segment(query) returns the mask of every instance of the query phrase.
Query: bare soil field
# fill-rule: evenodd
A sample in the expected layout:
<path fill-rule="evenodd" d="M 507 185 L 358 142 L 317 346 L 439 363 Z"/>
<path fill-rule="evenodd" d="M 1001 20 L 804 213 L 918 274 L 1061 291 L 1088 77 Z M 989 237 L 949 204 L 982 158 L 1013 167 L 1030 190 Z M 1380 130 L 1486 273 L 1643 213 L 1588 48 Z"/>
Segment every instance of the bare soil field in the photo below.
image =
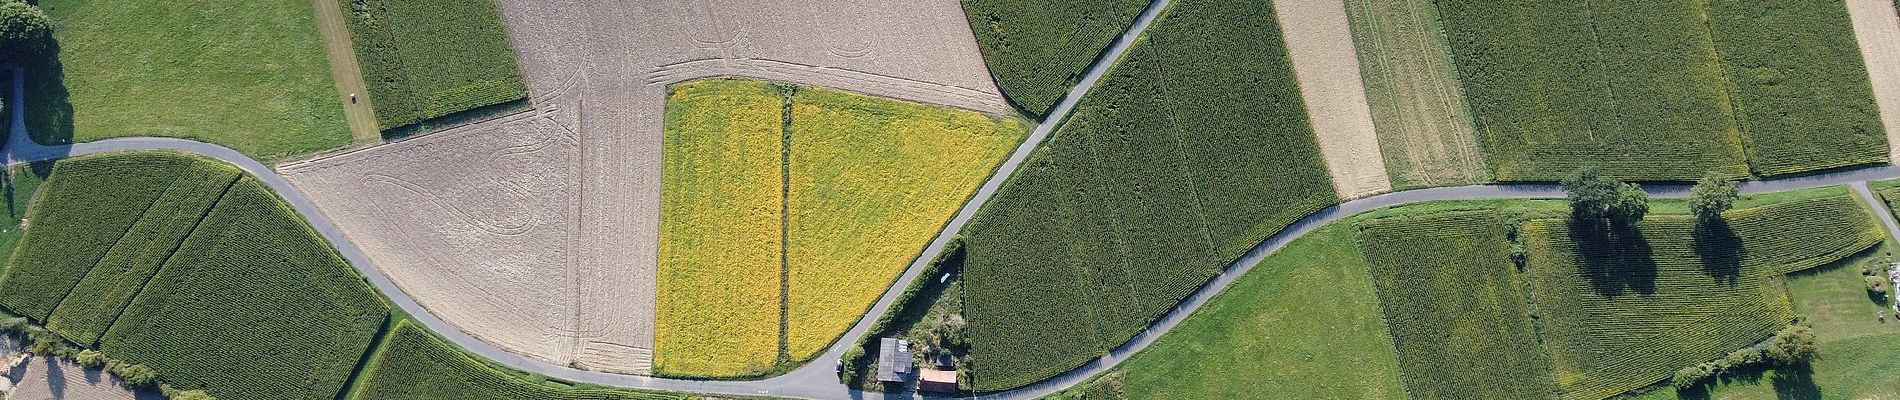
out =
<path fill-rule="evenodd" d="M 99 370 L 88 370 L 77 364 L 47 357 L 27 357 L 21 363 L 12 365 L 7 371 L 6 378 L 14 386 L 4 394 L 6 400 L 43 400 L 54 399 L 77 400 L 133 400 L 164 399 L 164 395 L 150 391 L 133 391 L 125 388 L 119 379 Z M 14 361 L 8 357 L 7 362 Z"/>
<path fill-rule="evenodd" d="M 1430 0 L 1347 0 L 1346 5 L 1373 119 L 1392 185 L 1403 188 L 1483 183 L 1488 180 L 1488 169 L 1478 142 L 1473 120 L 1439 27 L 1436 9 Z"/>
<path fill-rule="evenodd" d="M 1274 0 L 1285 41 L 1321 151 L 1337 191 L 1342 198 L 1351 199 L 1391 190 L 1391 187 L 1360 73 L 1360 67 L 1342 0 Z"/>
<path fill-rule="evenodd" d="M 847 1 L 751 1 L 672 0 L 635 3 L 521 0 L 500 0 L 505 23 L 529 87 L 533 110 L 452 130 L 284 166 L 279 171 L 303 191 L 409 295 L 448 322 L 487 342 L 532 357 L 601 371 L 650 374 L 654 319 L 663 118 L 666 89 L 671 83 L 711 76 L 736 75 L 788 81 L 1002 114 L 1009 109 L 991 80 L 956 0 L 913 0 L 863 4 Z"/>
<path fill-rule="evenodd" d="M 1846 3 L 1854 29 L 1855 35 L 1867 68 L 1876 103 L 1879 109 L 1882 123 L 1885 127 L 1891 155 L 1900 155 L 1900 14 L 1896 13 L 1895 4 L 1887 0 L 1848 0 Z"/>

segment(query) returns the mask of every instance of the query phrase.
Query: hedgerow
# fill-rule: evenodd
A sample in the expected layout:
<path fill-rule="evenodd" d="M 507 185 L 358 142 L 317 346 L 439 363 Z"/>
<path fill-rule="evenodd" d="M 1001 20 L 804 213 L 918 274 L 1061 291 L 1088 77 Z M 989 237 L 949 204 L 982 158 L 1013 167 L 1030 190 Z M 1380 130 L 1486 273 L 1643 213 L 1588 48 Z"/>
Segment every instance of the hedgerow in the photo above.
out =
<path fill-rule="evenodd" d="M 1637 225 L 1637 231 L 1608 237 L 1572 230 L 1563 219 L 1533 220 L 1523 225 L 1521 238 L 1528 251 L 1526 268 L 1563 399 L 1603 398 L 1660 382 L 1679 369 L 1713 359 L 1766 338 L 1795 318 L 1781 278 L 1784 274 L 1829 263 L 1868 248 L 1884 239 L 1884 233 L 1852 197 L 1841 193 L 1731 211 L 1720 221 L 1699 226 L 1692 215 L 1652 215 Z"/>
<path fill-rule="evenodd" d="M 1616 2 L 1532 2 L 1504 5 L 1482 0 L 1440 0 L 1444 29 L 1498 180 L 1556 180 L 1579 167 L 1597 164 L 1605 174 L 1622 180 L 1693 180 L 1711 171 L 1736 177 L 1747 173 L 1740 134 L 1730 114 L 1730 103 L 1716 55 L 1697 4 L 1689 1 Z"/>
<path fill-rule="evenodd" d="M 565 400 L 600 400 L 615 399 L 638 400 L 681 400 L 693 397 L 682 394 L 585 387 L 551 381 L 512 371 L 505 371 L 473 358 L 459 349 L 435 337 L 426 330 L 405 320 L 397 323 L 384 342 L 383 346 L 365 370 L 350 398 L 367 400 L 382 399 L 470 399 Z"/>
<path fill-rule="evenodd" d="M 1024 385 L 1078 366 L 1126 340 L 1224 268 L 1227 263 L 1298 218 L 1337 201 L 1304 110 L 1269 2 L 1189 0 L 1173 4 L 1085 99 L 1061 129 L 1030 157 L 966 230 L 966 286 L 973 390 L 998 390 Z"/>
<path fill-rule="evenodd" d="M 166 189 L 191 159 L 169 154 L 152 152 L 64 159 L 54 164 L 52 174 L 42 188 L 41 203 L 60 206 L 34 208 L 28 218 L 31 227 L 8 262 L 9 267 L 0 281 L 0 300 L 7 308 L 43 323 L 67 294 L 127 231 Z"/>
<path fill-rule="evenodd" d="M 1735 105 L 1750 145 L 1752 165 L 1760 175 L 1777 175 L 1862 164 L 1887 162 L 1888 150 L 1885 133 L 1844 1 L 1796 2 L 1770 0 L 1717 0 L 1708 2 L 1709 25 L 1736 97 Z"/>
<path fill-rule="evenodd" d="M 999 87 L 1010 100 L 1030 115 L 1044 116 L 1070 89 L 1112 41 L 1130 27 L 1137 16 L 1150 2 L 1142 0 L 964 0 L 963 7 L 987 64 Z"/>
<path fill-rule="evenodd" d="M 241 175 L 237 169 L 218 161 L 201 158 L 186 167 L 163 193 L 84 276 L 54 311 L 48 321 L 48 328 L 83 346 L 93 346 L 119 313 L 147 281 L 173 253 L 224 192 Z"/>
<path fill-rule="evenodd" d="M 350 0 L 340 2 L 349 20 L 353 43 L 381 129 L 387 130 L 457 113 L 526 98 L 527 92 L 503 26 L 499 9 L 493 0 Z"/>
<path fill-rule="evenodd" d="M 1375 219 L 1360 223 L 1359 240 L 1392 333 L 1407 391 L 1416 398 L 1550 398 L 1557 392 L 1549 360 L 1542 348 L 1522 291 L 1523 281 L 1510 259 L 1510 240 L 1497 212 L 1486 210 Z"/>
<path fill-rule="evenodd" d="M 334 399 L 388 315 L 388 305 L 301 218 L 259 182 L 246 177 L 233 184 L 105 334 L 98 348 L 107 355 L 150 366 L 167 380 L 183 387 L 201 388 L 222 399 Z"/>

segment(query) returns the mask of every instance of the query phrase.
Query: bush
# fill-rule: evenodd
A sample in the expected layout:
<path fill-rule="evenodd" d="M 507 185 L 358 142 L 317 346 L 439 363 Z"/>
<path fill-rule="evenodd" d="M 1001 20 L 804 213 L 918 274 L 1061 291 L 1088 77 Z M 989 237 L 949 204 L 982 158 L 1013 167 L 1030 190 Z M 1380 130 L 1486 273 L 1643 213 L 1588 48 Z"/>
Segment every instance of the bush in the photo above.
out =
<path fill-rule="evenodd" d="M 170 396 L 170 400 L 217 400 L 202 390 L 190 390 L 188 391 L 181 391 Z"/>
<path fill-rule="evenodd" d="M 158 382 L 158 373 L 152 369 L 141 364 L 123 364 L 115 374 L 125 381 L 126 386 L 137 389 L 154 387 Z"/>
<path fill-rule="evenodd" d="M 1888 293 L 1890 283 L 1884 278 L 1877 276 L 1864 276 L 1867 285 L 1867 289 L 1871 294 L 1880 295 L 1884 295 Z"/>
<path fill-rule="evenodd" d="M 1792 325 L 1781 330 L 1773 337 L 1766 348 L 1765 357 L 1781 365 L 1795 365 L 1804 364 L 1812 360 L 1818 352 L 1818 342 L 1812 329 L 1804 325 Z"/>
<path fill-rule="evenodd" d="M 100 368 L 105 366 L 107 359 L 104 355 L 95 350 L 90 349 L 86 349 L 80 351 L 77 355 L 77 362 L 83 366 L 90 368 Z"/>
<path fill-rule="evenodd" d="M 1704 380 L 1714 376 L 1716 372 L 1712 370 L 1708 364 L 1704 363 L 1682 368 L 1675 372 L 1671 377 L 1670 381 L 1673 387 L 1680 390 L 1685 389 L 1689 389 L 1697 386 Z"/>

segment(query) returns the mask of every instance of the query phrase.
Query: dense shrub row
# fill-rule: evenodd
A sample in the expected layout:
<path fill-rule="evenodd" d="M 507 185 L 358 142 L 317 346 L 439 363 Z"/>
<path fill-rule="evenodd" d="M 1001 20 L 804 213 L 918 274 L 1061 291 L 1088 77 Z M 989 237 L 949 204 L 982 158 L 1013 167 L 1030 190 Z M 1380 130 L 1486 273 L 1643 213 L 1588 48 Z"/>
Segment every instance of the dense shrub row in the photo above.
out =
<path fill-rule="evenodd" d="M 998 390 L 1024 385 L 1073 368 L 1125 341 L 1225 267 L 1227 263 L 1298 218 L 1338 201 L 1306 117 L 1269 2 L 1189 0 L 1175 3 L 1085 99 L 1063 127 L 1038 149 L 964 232 L 968 254 L 965 279 L 974 390 Z"/>
<path fill-rule="evenodd" d="M 1727 175 L 1746 175 L 1741 138 L 1732 117 L 1718 59 L 1702 20 L 1700 7 L 1691 1 L 1603 2 L 1530 2 L 1506 5 L 1486 0 L 1448 0 L 1439 2 L 1445 30 L 1492 165 L 1499 180 L 1555 180 L 1580 166 L 1599 164 L 1607 175 L 1621 179 L 1658 180 L 1693 180 L 1710 170 Z"/>
<path fill-rule="evenodd" d="M 500 12 L 494 0 L 349 0 L 340 2 L 347 16 L 360 65 L 381 129 L 388 130 L 460 112 L 522 99 L 528 95 L 501 20 Z"/>
<path fill-rule="evenodd" d="M 48 328 L 83 346 L 94 346 L 106 329 L 149 279 L 174 252 L 227 189 L 241 175 L 235 168 L 214 160 L 200 159 L 186 167 L 161 195 L 84 276 L 54 311 L 47 323 Z"/>
<path fill-rule="evenodd" d="M 1136 17 L 1150 2 L 1141 0 L 964 0 L 963 6 L 985 60 L 998 85 L 1012 102 L 1031 115 L 1044 116 L 1079 80 L 1088 67 L 1109 44 L 1131 26 Z"/>
<path fill-rule="evenodd" d="M 1531 220 L 1521 228 L 1532 292 L 1545 328 L 1543 332 L 1564 398 L 1602 398 L 1659 382 L 1678 369 L 1718 357 L 1766 338 L 1795 318 L 1785 289 L 1779 282 L 1783 274 L 1829 263 L 1870 247 L 1885 238 L 1883 232 L 1853 198 L 1841 193 L 1731 211 L 1721 220 L 1699 224 L 1694 217 L 1683 215 L 1649 216 L 1632 231 L 1607 237 L 1570 228 L 1564 219 Z"/>
<path fill-rule="evenodd" d="M 1719 0 L 1708 2 L 1709 27 L 1724 61 L 1725 72 L 1734 89 L 1736 112 L 1752 149 L 1751 160 L 1756 174 L 1777 175 L 1854 165 L 1887 162 L 1888 150 L 1885 133 L 1844 1 L 1794 2 L 1779 0 Z"/>
<path fill-rule="evenodd" d="M 1369 220 L 1360 223 L 1359 241 L 1393 337 L 1407 391 L 1416 398 L 1550 398 L 1557 393 L 1549 361 L 1541 345 L 1522 291 L 1523 281 L 1512 262 L 1506 227 L 1494 210 L 1454 212 Z"/>
<path fill-rule="evenodd" d="M 681 394 L 586 387 L 549 381 L 536 382 L 533 376 L 496 368 L 478 360 L 405 320 L 398 323 L 385 340 L 382 348 L 368 366 L 350 398 L 367 400 L 378 399 L 468 399 L 569 400 L 681 400 L 693 397 Z"/>
<path fill-rule="evenodd" d="M 184 387 L 202 388 L 223 399 L 330 399 L 336 396 L 389 313 L 381 298 L 320 238 L 263 184 L 248 178 L 237 181 L 107 331 L 99 346 L 104 354 L 151 366 L 169 381 Z"/>
<path fill-rule="evenodd" d="M 8 309 L 44 323 L 64 297 L 111 248 L 169 186 L 173 180 L 193 160 L 164 153 L 135 153 L 109 156 L 72 158 L 59 161 L 53 166 L 53 179 L 42 186 L 40 203 L 60 206 L 34 208 L 28 218 L 31 226 L 11 258 L 11 266 L 0 280 L 0 300 Z"/>

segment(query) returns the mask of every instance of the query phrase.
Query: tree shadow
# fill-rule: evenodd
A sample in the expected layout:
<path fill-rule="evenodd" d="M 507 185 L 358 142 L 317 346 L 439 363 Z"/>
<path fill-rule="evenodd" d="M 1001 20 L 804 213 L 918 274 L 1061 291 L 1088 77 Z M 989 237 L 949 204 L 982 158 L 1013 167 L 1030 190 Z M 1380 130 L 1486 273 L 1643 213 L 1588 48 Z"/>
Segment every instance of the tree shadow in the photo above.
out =
<path fill-rule="evenodd" d="M 1577 244 L 1577 258 L 1581 263 L 1581 273 L 1600 296 L 1611 297 L 1633 292 L 1646 295 L 1654 293 L 1658 274 L 1650 244 L 1633 225 L 1610 224 L 1600 220 L 1582 220 L 1572 217 L 1568 222 L 1570 239 Z"/>
<path fill-rule="evenodd" d="M 1693 249 L 1700 259 L 1704 271 L 1719 282 L 1732 285 L 1739 281 L 1741 274 L 1741 262 L 1746 251 L 1739 236 L 1731 227 L 1726 220 L 1720 218 L 1698 222 L 1695 226 L 1693 236 Z"/>
<path fill-rule="evenodd" d="M 1780 366 L 1775 369 L 1775 374 L 1771 380 L 1771 384 L 1774 388 L 1778 399 L 1802 400 L 1813 399 L 1822 399 L 1821 389 L 1815 384 L 1812 378 L 1812 369 L 1810 365 L 1804 364 Z"/>
<path fill-rule="evenodd" d="M 72 143 L 74 109 L 70 101 L 70 93 L 64 81 L 63 65 L 58 56 L 61 47 L 55 39 L 48 44 L 41 54 L 24 57 L 18 63 L 25 70 L 25 98 L 23 102 L 24 124 L 33 140 L 42 144 L 51 145 Z"/>

